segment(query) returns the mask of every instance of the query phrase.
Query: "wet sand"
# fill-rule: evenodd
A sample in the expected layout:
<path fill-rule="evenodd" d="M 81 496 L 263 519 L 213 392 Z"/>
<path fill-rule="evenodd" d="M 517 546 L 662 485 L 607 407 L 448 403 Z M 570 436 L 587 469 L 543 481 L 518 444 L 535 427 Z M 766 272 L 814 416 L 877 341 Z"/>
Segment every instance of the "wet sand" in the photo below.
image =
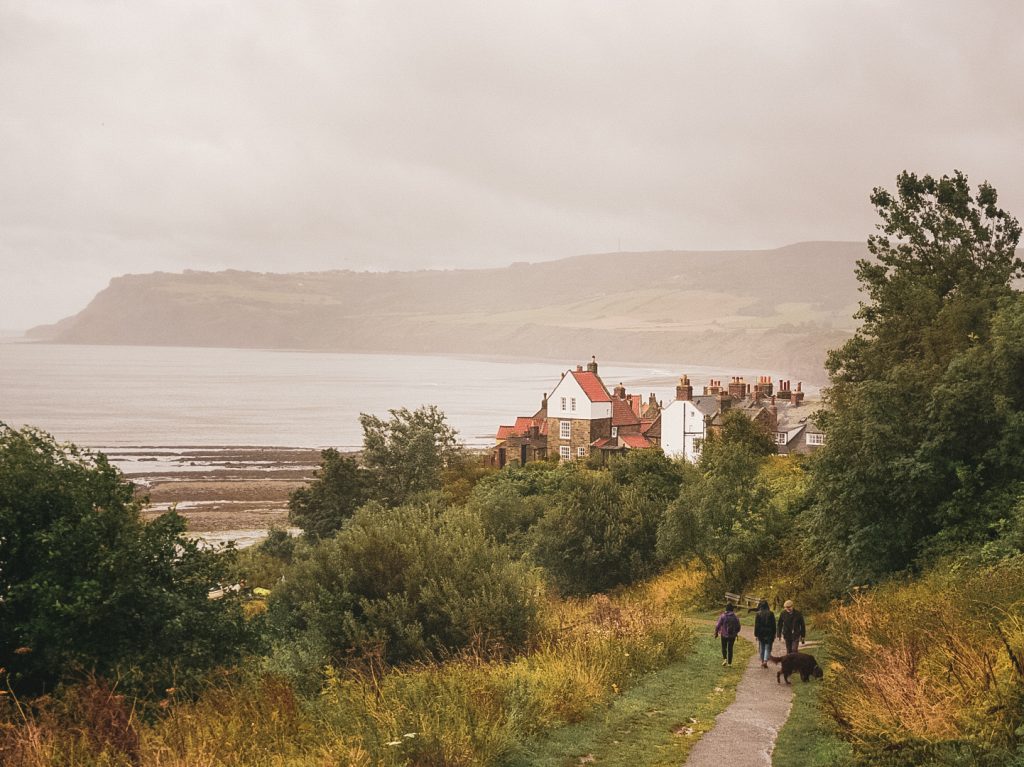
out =
<path fill-rule="evenodd" d="M 311 481 L 320 459 L 320 451 L 315 449 L 260 447 L 140 447 L 101 449 L 136 487 L 139 496 L 148 496 L 149 503 L 142 515 L 149 520 L 173 508 L 186 519 L 189 533 L 213 542 L 236 540 L 241 545 L 251 544 L 262 538 L 270 527 L 287 527 L 287 504 L 290 493 Z"/>

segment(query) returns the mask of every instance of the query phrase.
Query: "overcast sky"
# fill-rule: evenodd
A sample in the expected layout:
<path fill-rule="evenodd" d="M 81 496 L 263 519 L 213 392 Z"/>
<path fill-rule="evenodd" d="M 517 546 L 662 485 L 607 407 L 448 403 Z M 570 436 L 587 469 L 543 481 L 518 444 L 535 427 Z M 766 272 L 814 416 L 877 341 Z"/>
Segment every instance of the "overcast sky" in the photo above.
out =
<path fill-rule="evenodd" d="M 1004 207 L 1024 218 L 1024 2 L 763 0 L 466 2 L 343 2 L 339 0 L 123 0 L 0 0 L 0 328 L 22 328 L 74 314 L 115 276 L 128 272 L 237 269 L 267 271 L 446 268 L 501 265 L 612 250 L 761 248 L 814 239 L 864 240 L 875 223 L 867 195 L 905 168 L 938 175 L 956 168 L 998 187 Z"/>

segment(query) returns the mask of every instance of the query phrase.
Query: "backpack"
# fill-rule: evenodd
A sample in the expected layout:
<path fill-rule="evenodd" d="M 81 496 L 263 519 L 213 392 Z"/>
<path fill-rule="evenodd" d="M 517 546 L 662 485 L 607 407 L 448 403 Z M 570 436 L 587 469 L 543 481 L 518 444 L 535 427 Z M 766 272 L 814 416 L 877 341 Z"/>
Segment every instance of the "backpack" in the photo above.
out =
<path fill-rule="evenodd" d="M 740 632 L 741 626 L 738 616 L 734 613 L 728 613 L 725 618 L 725 621 L 723 625 L 723 635 L 727 638 L 737 637 Z"/>

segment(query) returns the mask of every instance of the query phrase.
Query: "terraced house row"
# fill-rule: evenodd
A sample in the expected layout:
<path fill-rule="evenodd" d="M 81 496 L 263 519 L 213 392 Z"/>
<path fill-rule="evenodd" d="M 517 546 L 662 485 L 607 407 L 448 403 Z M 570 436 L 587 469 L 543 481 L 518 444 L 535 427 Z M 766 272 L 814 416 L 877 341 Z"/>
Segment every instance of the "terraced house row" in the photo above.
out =
<path fill-rule="evenodd" d="M 563 461 L 610 455 L 632 449 L 659 448 L 671 457 L 681 457 L 695 463 L 699 457 L 702 443 L 709 431 L 720 428 L 725 411 L 736 410 L 762 425 L 774 437 L 779 453 L 810 452 L 824 444 L 825 436 L 814 420 L 817 404 L 805 402 L 800 381 L 793 389 L 789 380 L 780 381 L 777 390 L 771 377 L 761 375 L 753 386 L 737 375 L 724 387 L 721 380 L 712 379 L 697 396 L 687 375 L 681 375 L 672 400 L 666 405 L 651 392 L 647 398 L 627 392 L 621 383 L 610 392 L 598 374 L 598 363 L 594 357 L 589 364 L 565 371 L 550 393 L 543 396 L 540 409 L 531 416 L 517 417 L 514 424 L 499 426 L 491 462 L 500 467 L 556 457 Z"/>

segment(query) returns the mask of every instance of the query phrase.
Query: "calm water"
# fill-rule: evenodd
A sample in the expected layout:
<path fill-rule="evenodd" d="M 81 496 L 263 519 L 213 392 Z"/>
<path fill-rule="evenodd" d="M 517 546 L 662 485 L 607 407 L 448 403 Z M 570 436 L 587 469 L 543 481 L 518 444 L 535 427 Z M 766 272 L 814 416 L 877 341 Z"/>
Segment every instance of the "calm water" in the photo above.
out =
<path fill-rule="evenodd" d="M 536 411 L 543 393 L 552 389 L 562 371 L 585 359 L 557 363 L 492 361 L 479 359 L 194 348 L 49 345 L 0 340 L 0 420 L 17 427 L 27 423 L 45 429 L 61 440 L 95 448 L 135 445 L 258 445 L 355 448 L 361 445 L 360 411 L 382 415 L 390 408 L 437 404 L 468 445 L 489 445 L 498 425 Z M 600 374 L 610 388 L 622 380 L 628 390 L 670 399 L 678 372 L 662 367 L 600 365 Z M 685 368 L 698 387 L 711 375 L 745 374 L 749 371 L 722 371 L 690 366 Z"/>

